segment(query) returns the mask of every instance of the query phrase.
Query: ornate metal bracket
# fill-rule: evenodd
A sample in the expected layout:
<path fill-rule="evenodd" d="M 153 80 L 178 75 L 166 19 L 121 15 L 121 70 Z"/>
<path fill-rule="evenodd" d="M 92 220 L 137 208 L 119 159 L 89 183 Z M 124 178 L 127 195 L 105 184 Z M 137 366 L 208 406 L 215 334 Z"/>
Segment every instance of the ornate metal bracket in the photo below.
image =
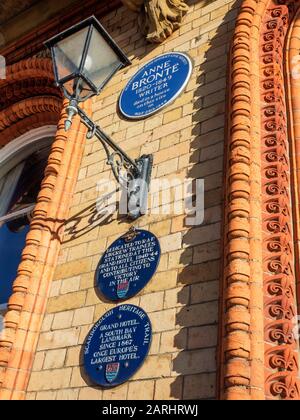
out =
<path fill-rule="evenodd" d="M 76 100 L 71 100 L 70 104 L 67 109 L 68 117 L 65 124 L 66 131 L 72 126 L 72 119 L 75 115 L 79 115 L 83 123 L 88 129 L 87 138 L 90 139 L 96 136 L 103 146 L 107 156 L 107 164 L 111 166 L 116 181 L 127 191 L 128 199 L 128 216 L 132 219 L 136 219 L 147 212 L 147 207 L 148 195 L 153 163 L 153 155 L 144 155 L 136 160 L 131 159 L 99 126 L 93 122 L 83 110 L 79 107 Z"/>

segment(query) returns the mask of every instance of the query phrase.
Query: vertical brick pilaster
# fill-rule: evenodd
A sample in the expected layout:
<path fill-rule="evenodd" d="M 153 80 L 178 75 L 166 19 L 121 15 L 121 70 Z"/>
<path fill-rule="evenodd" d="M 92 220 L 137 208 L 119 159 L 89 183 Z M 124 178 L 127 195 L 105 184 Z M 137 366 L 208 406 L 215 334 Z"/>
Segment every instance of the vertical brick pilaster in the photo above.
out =
<path fill-rule="evenodd" d="M 58 130 L 53 144 L 41 189 L 28 236 L 18 271 L 18 275 L 13 286 L 13 293 L 9 301 L 7 313 L 5 319 L 5 328 L 0 340 L 0 399 L 24 399 L 41 327 L 47 303 L 51 282 L 57 262 L 64 226 L 78 173 L 84 148 L 86 130 L 77 116 L 71 129 L 67 134 L 64 130 L 65 114 L 63 110 L 58 126 Z M 18 135 L 20 123 L 23 123 L 23 130 L 27 131 L 33 128 L 32 123 L 37 121 L 36 115 L 43 108 L 48 115 L 56 115 L 59 105 L 58 100 L 46 97 L 35 99 L 29 99 L 12 106 L 16 108 L 14 113 L 3 111 L 0 117 L 3 126 L 0 135 L 10 129 L 12 135 Z M 40 126 L 49 121 L 48 117 L 37 122 Z M 86 112 L 91 113 L 90 101 L 85 106 Z M 23 77 L 21 70 L 16 83 Z M 34 120 L 26 118 L 32 114 Z M 24 65 L 25 71 L 28 66 Z"/>
<path fill-rule="evenodd" d="M 220 386 L 221 398 L 230 400 L 243 399 L 264 399 L 264 369 L 262 259 L 260 171 L 261 160 L 260 155 L 260 131 L 259 62 L 252 57 L 258 57 L 259 47 L 259 29 L 268 1 L 257 1 L 245 0 L 242 5 L 237 21 L 235 33 L 232 45 L 229 75 L 229 102 L 228 145 L 226 161 L 227 167 L 225 223 L 224 240 L 224 279 L 222 299 L 221 321 L 223 325 L 220 350 L 221 363 Z"/>

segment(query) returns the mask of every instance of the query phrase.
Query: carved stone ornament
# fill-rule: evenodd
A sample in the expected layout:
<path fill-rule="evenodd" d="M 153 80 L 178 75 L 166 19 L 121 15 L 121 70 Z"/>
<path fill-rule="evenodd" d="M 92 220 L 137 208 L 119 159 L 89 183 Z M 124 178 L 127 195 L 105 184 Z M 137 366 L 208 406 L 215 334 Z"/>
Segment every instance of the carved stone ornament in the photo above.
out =
<path fill-rule="evenodd" d="M 186 3 L 182 0 L 122 0 L 123 4 L 133 11 L 140 13 L 139 18 L 139 25 L 143 33 L 145 34 L 148 41 L 154 43 L 161 43 L 175 31 L 179 28 L 184 16 L 189 9 Z"/>

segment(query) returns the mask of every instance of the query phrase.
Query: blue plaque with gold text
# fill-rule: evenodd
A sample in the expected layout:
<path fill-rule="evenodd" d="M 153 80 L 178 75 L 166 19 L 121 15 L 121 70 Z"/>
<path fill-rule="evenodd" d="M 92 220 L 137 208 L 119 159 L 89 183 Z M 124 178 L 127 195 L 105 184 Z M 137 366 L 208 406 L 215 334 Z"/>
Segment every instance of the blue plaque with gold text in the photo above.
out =
<path fill-rule="evenodd" d="M 148 231 L 132 229 L 127 234 L 120 238 L 112 244 L 102 257 L 97 270 L 97 285 L 102 294 L 107 298 L 113 301 L 119 301 L 131 298 L 141 291 L 151 279 L 156 272 L 160 259 L 161 251 L 159 242 L 155 235 Z"/>
<path fill-rule="evenodd" d="M 131 305 L 124 304 L 109 311 L 97 322 L 90 332 L 86 340 L 84 350 L 84 366 L 87 374 L 92 381 L 96 384 L 105 387 L 112 387 L 120 385 L 130 379 L 142 365 L 149 351 L 152 337 L 152 330 L 151 323 L 147 315 L 141 308 Z"/>
<path fill-rule="evenodd" d="M 121 113 L 126 117 L 130 119 L 141 119 L 149 116 L 155 113 L 172 102 L 182 93 L 188 82 L 192 73 L 192 62 L 188 55 L 180 52 L 171 52 L 159 56 L 149 62 L 138 71 L 127 84 L 120 97 L 119 106 Z"/>

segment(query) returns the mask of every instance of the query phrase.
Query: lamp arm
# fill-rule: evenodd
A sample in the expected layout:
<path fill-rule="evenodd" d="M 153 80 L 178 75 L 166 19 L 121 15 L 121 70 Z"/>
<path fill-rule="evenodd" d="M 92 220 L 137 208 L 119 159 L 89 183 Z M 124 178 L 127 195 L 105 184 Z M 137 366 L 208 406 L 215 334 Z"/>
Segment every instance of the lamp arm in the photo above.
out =
<path fill-rule="evenodd" d="M 123 166 L 128 173 L 129 177 L 133 179 L 141 175 L 141 171 L 136 162 L 129 157 L 127 153 L 122 150 L 97 124 L 95 124 L 81 108 L 77 107 L 79 115 L 82 121 L 89 130 L 87 136 L 89 138 L 96 136 L 102 144 L 104 148 L 108 158 L 107 162 L 112 168 L 114 175 L 118 182 L 120 181 L 120 171 Z M 109 148 L 110 148 L 114 151 L 111 153 Z"/>
<path fill-rule="evenodd" d="M 132 160 L 98 125 L 94 123 L 84 111 L 79 107 L 76 99 L 72 99 L 67 110 L 68 117 L 65 123 L 66 131 L 72 126 L 72 119 L 75 115 L 79 115 L 83 124 L 88 128 L 87 138 L 91 139 L 95 135 L 103 146 L 107 156 L 107 162 L 111 167 L 114 175 L 118 183 L 127 191 L 128 201 L 128 215 L 131 219 L 135 220 L 147 212 L 147 202 L 153 164 L 153 155 L 144 155 L 136 160 Z M 126 170 L 125 174 L 122 173 L 122 168 Z"/>

